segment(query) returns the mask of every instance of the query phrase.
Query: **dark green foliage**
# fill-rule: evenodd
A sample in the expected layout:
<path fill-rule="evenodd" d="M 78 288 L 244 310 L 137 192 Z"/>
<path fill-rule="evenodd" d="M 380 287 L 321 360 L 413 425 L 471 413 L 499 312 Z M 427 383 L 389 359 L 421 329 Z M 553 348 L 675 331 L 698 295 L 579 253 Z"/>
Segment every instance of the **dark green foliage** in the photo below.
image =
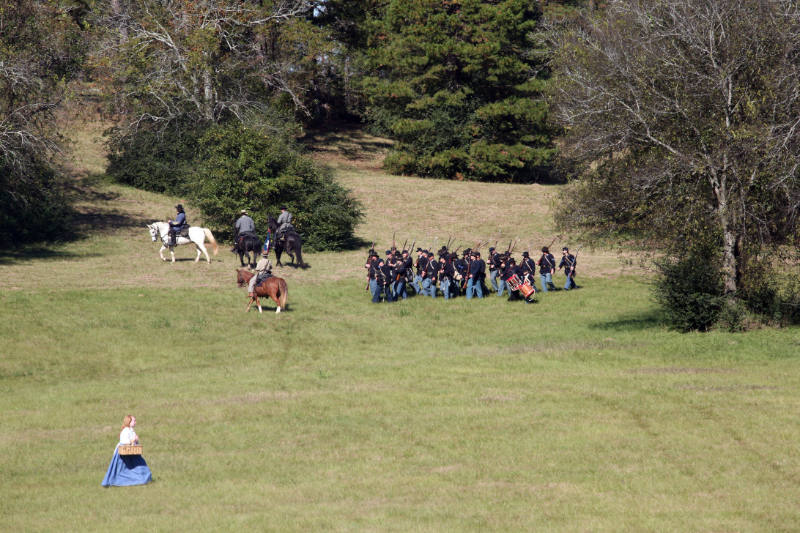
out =
<path fill-rule="evenodd" d="M 536 51 L 537 44 L 534 40 L 541 14 L 537 4 L 522 0 L 490 2 L 467 0 L 454 2 L 395 0 L 389 2 L 381 16 L 372 20 L 366 64 L 370 74 L 363 80 L 368 117 L 374 126 L 399 142 L 384 163 L 391 172 L 443 178 L 513 182 L 532 182 L 546 176 L 554 150 L 547 122 L 547 105 L 540 96 L 547 74 Z"/>
<path fill-rule="evenodd" d="M 119 131 L 112 132 L 109 143 L 110 151 L 107 173 L 118 182 L 151 191 L 175 194 L 183 194 L 186 182 L 192 171 L 198 146 L 198 141 L 204 131 L 203 127 L 183 125 L 159 131 L 142 128 L 123 137 Z"/>
<path fill-rule="evenodd" d="M 69 222 L 72 211 L 68 203 L 57 175 L 47 163 L 36 159 L 33 154 L 27 153 L 25 164 L 9 165 L 0 158 L 0 247 L 4 248 L 31 242 L 39 242 L 67 237 L 71 234 Z"/>
<path fill-rule="evenodd" d="M 725 304 L 725 298 L 723 294 L 723 280 L 719 263 L 715 258 L 715 253 L 710 250 L 695 250 L 676 258 L 669 258 L 657 262 L 659 273 L 654 285 L 655 298 L 663 308 L 671 326 L 681 331 L 706 331 L 716 323 Z"/>
<path fill-rule="evenodd" d="M 207 223 L 224 236 L 231 236 L 236 216 L 241 208 L 246 208 L 255 221 L 260 235 L 266 232 L 268 216 L 277 216 L 281 205 L 285 204 L 294 215 L 293 223 L 303 238 L 304 246 L 317 250 L 340 249 L 352 242 L 354 228 L 362 216 L 358 203 L 348 192 L 334 181 L 330 173 L 299 153 L 294 145 L 282 138 L 236 124 L 211 127 L 200 141 L 198 168 L 190 183 L 188 193 L 205 214 Z"/>

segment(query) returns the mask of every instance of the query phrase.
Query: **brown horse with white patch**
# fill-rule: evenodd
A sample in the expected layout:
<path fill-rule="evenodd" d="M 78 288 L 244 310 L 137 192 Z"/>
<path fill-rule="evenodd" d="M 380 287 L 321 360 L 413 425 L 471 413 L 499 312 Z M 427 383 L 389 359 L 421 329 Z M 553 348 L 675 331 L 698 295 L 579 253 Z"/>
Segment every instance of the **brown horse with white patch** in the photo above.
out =
<path fill-rule="evenodd" d="M 261 314 L 262 308 L 260 302 L 259 297 L 270 297 L 277 305 L 276 313 L 280 313 L 282 309 L 286 309 L 288 292 L 285 280 L 281 278 L 272 276 L 255 287 L 254 294 L 249 300 L 246 310 L 247 313 L 254 302 L 255 302 Z M 250 272 L 245 269 L 236 269 L 237 273 L 237 283 L 240 288 L 246 286 L 255 274 Z"/>

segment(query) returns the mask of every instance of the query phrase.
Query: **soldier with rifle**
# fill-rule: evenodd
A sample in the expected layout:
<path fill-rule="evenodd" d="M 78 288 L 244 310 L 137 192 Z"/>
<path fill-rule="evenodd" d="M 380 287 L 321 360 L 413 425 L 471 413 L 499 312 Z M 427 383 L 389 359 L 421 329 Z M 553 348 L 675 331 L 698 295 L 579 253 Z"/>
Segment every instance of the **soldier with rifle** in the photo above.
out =
<path fill-rule="evenodd" d="M 420 248 L 417 248 L 418 257 L 416 263 L 416 275 L 412 284 L 413 287 L 418 295 L 423 293 L 422 285 L 425 277 L 425 270 L 428 262 L 427 255 L 427 251 Z"/>
<path fill-rule="evenodd" d="M 409 257 L 408 250 L 403 249 L 399 257 L 396 258 L 395 265 L 395 270 L 393 291 L 395 299 L 402 298 L 403 300 L 407 299 L 407 292 L 406 287 L 408 271 L 411 267 L 411 258 Z"/>
<path fill-rule="evenodd" d="M 548 290 L 557 290 L 552 280 L 552 275 L 555 271 L 555 258 L 549 251 L 548 245 L 541 248 L 542 255 L 537 262 L 540 268 L 540 279 L 542 286 L 542 292 L 548 292 Z"/>
<path fill-rule="evenodd" d="M 383 285 L 383 274 L 381 268 L 383 262 L 376 254 L 368 264 L 368 286 L 372 296 L 372 303 L 380 303 L 381 299 L 380 297 Z"/>
<path fill-rule="evenodd" d="M 437 288 L 436 284 L 437 280 L 437 276 L 439 268 L 439 264 L 434 255 L 433 252 L 428 252 L 426 265 L 423 273 L 422 290 L 422 294 L 435 298 L 436 298 Z"/>
<path fill-rule="evenodd" d="M 394 270 L 388 259 L 385 261 L 380 261 L 379 265 L 381 273 L 381 279 L 380 283 L 384 296 L 384 302 L 394 302 L 395 300 L 392 290 L 394 275 Z M 392 256 L 391 251 L 388 251 L 387 258 Z"/>
<path fill-rule="evenodd" d="M 444 254 L 440 263 L 439 276 L 440 286 L 444 299 L 447 300 L 453 296 L 452 288 L 454 279 L 455 272 L 454 261 L 457 257 L 454 253 Z"/>
<path fill-rule="evenodd" d="M 499 293 L 499 289 L 497 279 L 499 273 L 500 263 L 500 255 L 493 246 L 489 248 L 488 265 L 489 263 L 489 274 L 490 284 L 493 291 Z"/>
<path fill-rule="evenodd" d="M 477 298 L 483 298 L 482 284 L 486 266 L 484 261 L 481 259 L 479 251 L 474 251 L 472 260 L 469 267 L 469 271 L 466 292 L 467 299 L 472 299 L 473 296 L 477 296 Z"/>
<path fill-rule="evenodd" d="M 566 279 L 564 290 L 580 288 L 574 283 L 575 269 L 577 262 L 576 256 L 569 253 L 568 247 L 562 247 L 562 258 L 558 268 L 564 268 Z"/>

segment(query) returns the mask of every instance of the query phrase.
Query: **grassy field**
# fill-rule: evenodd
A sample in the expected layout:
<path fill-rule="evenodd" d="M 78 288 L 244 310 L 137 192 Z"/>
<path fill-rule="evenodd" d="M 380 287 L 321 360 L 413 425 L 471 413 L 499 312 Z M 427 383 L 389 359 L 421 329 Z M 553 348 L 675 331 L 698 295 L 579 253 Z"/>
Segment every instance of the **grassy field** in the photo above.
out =
<path fill-rule="evenodd" d="M 150 531 L 294 531 L 327 530 L 412 531 L 795 531 L 800 520 L 800 428 L 796 419 L 800 402 L 800 329 L 683 335 L 667 330 L 651 300 L 646 279 L 637 268 L 621 264 L 610 250 L 581 251 L 581 291 L 548 293 L 528 306 L 495 297 L 477 301 L 416 298 L 390 305 L 371 305 L 363 284 L 363 250 L 307 255 L 309 270 L 280 269 L 289 284 L 289 312 L 244 315 L 245 294 L 233 284 L 235 261 L 225 245 L 211 265 L 193 263 L 186 248 L 175 265 L 161 262 L 142 224 L 165 217 L 176 200 L 90 179 L 82 182 L 82 239 L 71 244 L 0 255 L 0 513 L 3 531 L 103 531 L 135 528 Z M 393 233 L 432 245 L 433 240 L 519 237 L 533 247 L 554 236 L 549 209 L 555 187 L 447 183 L 386 176 L 352 151 L 324 155 L 342 181 L 362 199 L 368 214 L 358 236 L 385 246 Z M 155 482 L 142 488 L 100 488 L 125 413 L 134 413 Z M 417 224 L 400 205 L 414 199 L 430 205 L 430 217 Z"/>

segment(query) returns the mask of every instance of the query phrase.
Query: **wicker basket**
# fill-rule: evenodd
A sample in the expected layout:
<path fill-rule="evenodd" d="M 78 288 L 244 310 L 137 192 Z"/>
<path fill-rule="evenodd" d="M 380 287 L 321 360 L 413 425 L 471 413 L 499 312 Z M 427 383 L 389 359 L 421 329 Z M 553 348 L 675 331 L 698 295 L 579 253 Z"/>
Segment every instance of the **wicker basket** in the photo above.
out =
<path fill-rule="evenodd" d="M 118 449 L 119 455 L 142 455 L 142 445 L 120 445 Z"/>

